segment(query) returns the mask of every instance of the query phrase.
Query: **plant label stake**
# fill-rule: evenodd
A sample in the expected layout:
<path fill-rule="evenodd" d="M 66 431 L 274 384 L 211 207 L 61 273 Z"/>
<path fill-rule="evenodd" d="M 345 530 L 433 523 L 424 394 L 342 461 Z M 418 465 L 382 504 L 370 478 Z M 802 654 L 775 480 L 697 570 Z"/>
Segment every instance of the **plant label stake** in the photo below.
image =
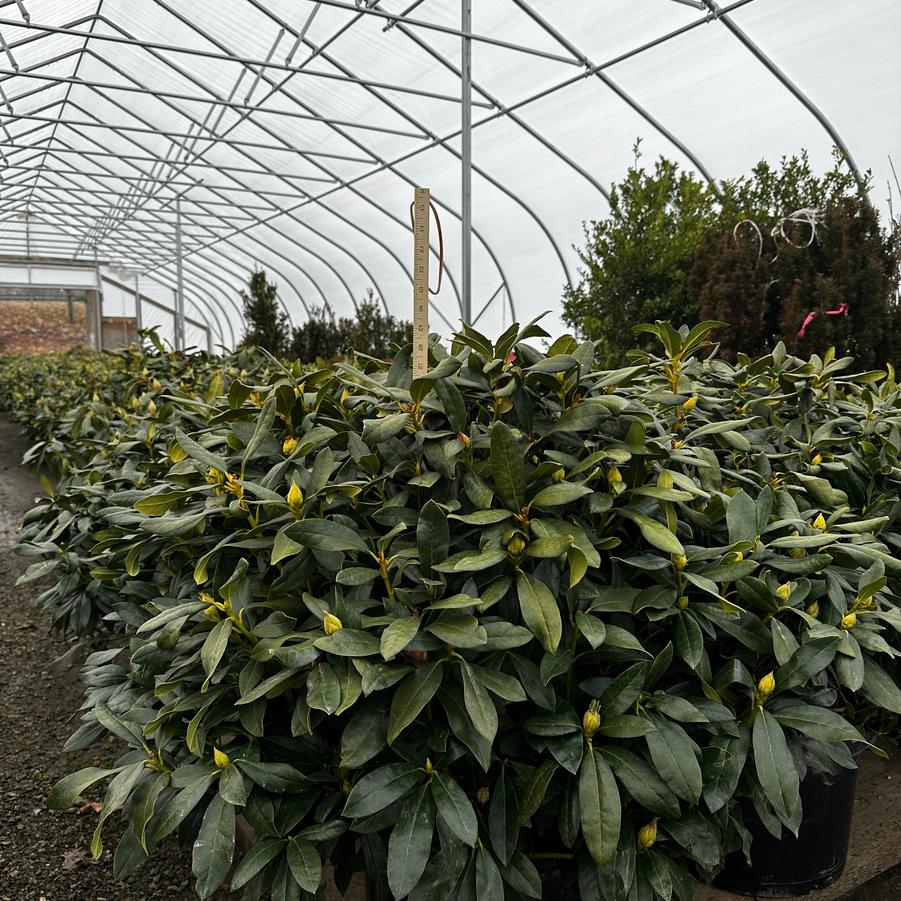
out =
<path fill-rule="evenodd" d="M 426 375 L 428 368 L 429 309 L 429 236 L 430 192 L 428 188 L 416 187 L 412 206 L 414 247 L 413 270 L 413 376 L 418 377 Z"/>

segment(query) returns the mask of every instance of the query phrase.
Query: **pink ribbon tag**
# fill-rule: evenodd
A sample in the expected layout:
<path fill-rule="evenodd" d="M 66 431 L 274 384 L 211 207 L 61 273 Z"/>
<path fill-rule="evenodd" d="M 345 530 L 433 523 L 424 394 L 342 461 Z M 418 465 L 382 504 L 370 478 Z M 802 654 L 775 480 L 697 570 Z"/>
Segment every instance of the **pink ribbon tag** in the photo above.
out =
<path fill-rule="evenodd" d="M 818 311 L 810 311 L 806 317 L 800 329 L 797 334 L 797 338 L 804 337 L 807 327 L 811 324 L 818 314 Z M 842 315 L 847 316 L 847 305 L 845 301 L 842 301 L 837 309 L 824 311 L 826 315 Z"/>

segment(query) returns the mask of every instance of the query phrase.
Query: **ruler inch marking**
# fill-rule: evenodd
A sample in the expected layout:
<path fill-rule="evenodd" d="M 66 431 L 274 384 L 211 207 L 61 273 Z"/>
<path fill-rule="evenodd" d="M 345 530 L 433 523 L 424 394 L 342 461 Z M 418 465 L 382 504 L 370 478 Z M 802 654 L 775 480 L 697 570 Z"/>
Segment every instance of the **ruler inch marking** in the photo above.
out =
<path fill-rule="evenodd" d="M 414 336 L 413 359 L 413 376 L 418 377 L 426 375 L 428 370 L 429 302 L 429 233 L 430 189 L 416 186 L 414 196 L 414 224 L 413 228 L 414 246 L 413 273 L 413 330 Z"/>

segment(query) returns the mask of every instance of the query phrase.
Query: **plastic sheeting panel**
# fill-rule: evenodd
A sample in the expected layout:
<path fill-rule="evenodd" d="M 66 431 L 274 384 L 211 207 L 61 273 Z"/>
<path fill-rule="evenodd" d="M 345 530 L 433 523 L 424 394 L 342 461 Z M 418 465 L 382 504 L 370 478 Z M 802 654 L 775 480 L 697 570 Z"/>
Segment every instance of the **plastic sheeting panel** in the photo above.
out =
<path fill-rule="evenodd" d="M 461 317 L 461 4 L 455 0 L 220 0 L 216 4 L 124 0 L 74 0 L 25 0 L 29 23 L 14 3 L 0 8 L 0 29 L 10 51 L 0 57 L 3 115 L 0 238 L 3 254 L 100 259 L 151 274 L 170 295 L 176 281 L 176 199 L 179 195 L 187 312 L 212 326 L 213 342 L 232 346 L 241 332 L 239 291 L 254 268 L 264 267 L 279 286 L 279 299 L 295 322 L 316 306 L 347 315 L 372 287 L 392 314 L 410 317 L 412 243 L 408 209 L 415 184 L 430 186 L 444 225 L 448 279 L 433 305 L 433 328 L 448 333 Z M 646 161 L 664 153 L 714 179 L 742 174 L 756 161 L 809 150 L 815 167 L 827 166 L 834 141 L 842 140 L 858 169 L 873 171 L 873 202 L 883 207 L 892 174 L 888 156 L 901 148 L 901 120 L 896 110 L 901 77 L 901 5 L 894 0 L 828 0 L 646 1 L 480 0 L 473 2 L 472 311 L 488 333 L 549 310 L 548 325 L 558 329 L 561 290 L 577 273 L 583 221 L 606 213 L 605 190 L 626 171 L 639 136 Z"/>

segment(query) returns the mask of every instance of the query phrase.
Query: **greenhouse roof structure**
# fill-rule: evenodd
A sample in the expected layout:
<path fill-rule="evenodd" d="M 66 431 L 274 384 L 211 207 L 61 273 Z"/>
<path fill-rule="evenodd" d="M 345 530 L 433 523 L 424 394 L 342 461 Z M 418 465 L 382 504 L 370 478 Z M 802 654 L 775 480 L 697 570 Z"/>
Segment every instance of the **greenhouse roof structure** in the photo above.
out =
<path fill-rule="evenodd" d="M 638 137 L 646 159 L 662 153 L 710 179 L 739 175 L 759 160 L 809 150 L 814 164 L 825 165 L 837 145 L 858 177 L 871 168 L 873 204 L 885 205 L 891 154 L 901 149 L 901 118 L 897 113 L 901 71 L 901 5 L 894 0 L 870 0 L 854 5 L 836 0 L 604 0 L 194 0 L 0 0 L 0 265 L 73 262 L 137 275 L 209 327 L 214 341 L 233 346 L 240 333 L 239 290 L 252 269 L 262 267 L 278 282 L 281 302 L 295 322 L 316 306 L 346 315 L 371 287 L 395 316 L 410 317 L 412 240 L 409 208 L 415 185 L 429 186 L 445 233 L 446 286 L 432 301 L 432 328 L 449 333 L 463 318 L 489 330 L 548 311 L 557 319 L 563 285 L 576 275 L 583 221 L 605 214 L 610 183 L 625 173 Z"/>

